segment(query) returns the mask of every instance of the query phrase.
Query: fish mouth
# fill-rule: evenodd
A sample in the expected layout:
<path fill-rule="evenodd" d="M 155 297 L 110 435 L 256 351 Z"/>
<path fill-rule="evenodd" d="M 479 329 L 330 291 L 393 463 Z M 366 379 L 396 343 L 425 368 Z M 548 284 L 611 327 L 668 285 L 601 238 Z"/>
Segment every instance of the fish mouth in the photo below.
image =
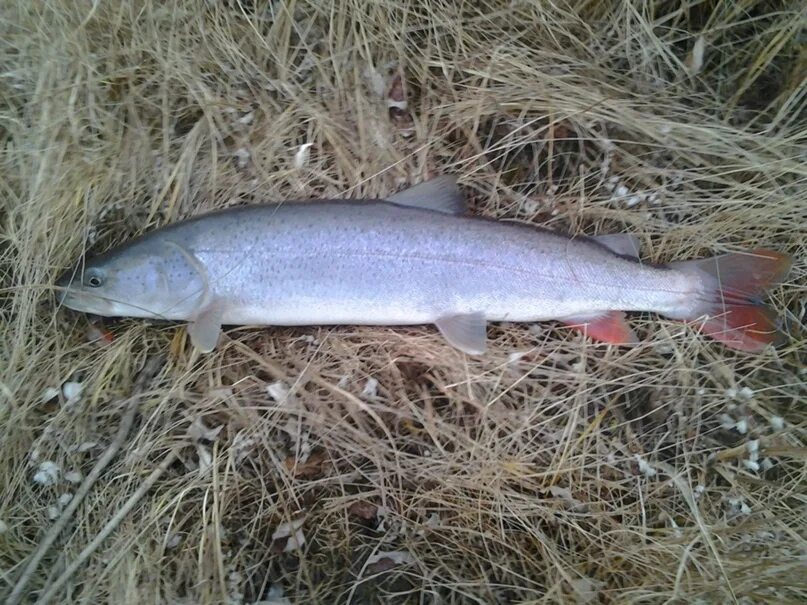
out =
<path fill-rule="evenodd" d="M 57 305 L 61 307 L 65 307 L 73 311 L 92 315 L 105 316 L 109 315 L 110 311 L 107 301 L 103 298 L 92 293 L 70 288 L 64 288 L 56 293 Z"/>
<path fill-rule="evenodd" d="M 66 304 L 66 300 L 69 299 L 71 294 L 70 289 L 70 285 L 72 284 L 75 273 L 74 271 L 69 271 L 64 273 L 55 281 L 54 286 L 57 304 Z"/>
<path fill-rule="evenodd" d="M 66 307 L 75 311 L 84 312 L 93 312 L 92 309 L 97 303 L 98 297 L 93 294 L 84 290 L 82 286 L 78 270 L 75 269 L 64 272 L 54 283 L 54 287 L 56 300 L 57 305 Z"/>

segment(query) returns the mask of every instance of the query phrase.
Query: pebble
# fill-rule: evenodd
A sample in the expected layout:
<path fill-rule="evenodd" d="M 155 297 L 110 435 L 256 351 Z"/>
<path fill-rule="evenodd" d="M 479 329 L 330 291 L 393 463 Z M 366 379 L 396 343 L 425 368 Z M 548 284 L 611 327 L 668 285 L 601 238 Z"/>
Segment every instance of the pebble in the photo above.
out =
<path fill-rule="evenodd" d="M 61 470 L 57 464 L 51 461 L 43 461 L 40 465 L 38 470 L 33 477 L 34 482 L 44 486 L 52 486 L 58 481 Z"/>

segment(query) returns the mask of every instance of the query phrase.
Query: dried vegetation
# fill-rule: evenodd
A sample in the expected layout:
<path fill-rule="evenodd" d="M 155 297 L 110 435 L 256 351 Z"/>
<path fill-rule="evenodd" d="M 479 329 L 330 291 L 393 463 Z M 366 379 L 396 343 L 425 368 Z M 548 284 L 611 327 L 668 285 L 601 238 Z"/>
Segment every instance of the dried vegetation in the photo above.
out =
<path fill-rule="evenodd" d="M 799 2 L 481 1 L 172 1 L 94 2 L 10 0 L 0 16 L 0 142 L 2 241 L 0 248 L 0 595 L 75 603 L 511 603 L 805 602 L 805 224 L 806 217 L 804 12 Z M 214 355 L 193 353 L 180 326 L 127 320 L 99 324 L 55 308 L 49 284 L 86 249 L 101 250 L 139 232 L 213 208 L 272 199 L 379 196 L 441 172 L 458 174 L 476 213 L 582 233 L 631 231 L 642 238 L 644 259 L 659 262 L 764 245 L 794 254 L 795 270 L 771 300 L 789 324 L 790 345 L 755 356 L 734 353 L 658 316 L 631 317 L 644 343 L 633 350 L 597 345 L 552 324 L 492 327 L 490 354 L 473 360 L 448 347 L 431 328 L 232 328 Z M 56 522 L 64 525 L 36 566 L 31 559 Z"/>

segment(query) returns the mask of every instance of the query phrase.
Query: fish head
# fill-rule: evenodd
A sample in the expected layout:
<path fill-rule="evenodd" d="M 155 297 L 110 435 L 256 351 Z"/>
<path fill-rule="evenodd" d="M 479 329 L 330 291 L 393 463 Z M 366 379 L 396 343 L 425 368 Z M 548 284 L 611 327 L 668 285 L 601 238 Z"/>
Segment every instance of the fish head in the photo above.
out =
<path fill-rule="evenodd" d="M 58 300 L 63 305 L 74 310 L 104 316 L 154 318 L 180 320 L 189 319 L 203 303 L 208 293 L 207 281 L 202 266 L 195 257 L 179 245 L 169 241 L 152 238 L 144 238 L 103 254 L 83 259 L 74 269 L 65 273 L 56 282 Z"/>

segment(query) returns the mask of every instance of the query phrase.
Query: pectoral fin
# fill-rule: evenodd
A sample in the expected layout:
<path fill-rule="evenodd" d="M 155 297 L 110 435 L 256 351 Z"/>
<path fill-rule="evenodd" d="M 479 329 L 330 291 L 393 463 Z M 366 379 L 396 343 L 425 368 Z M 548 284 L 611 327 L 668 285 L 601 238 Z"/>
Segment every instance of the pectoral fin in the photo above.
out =
<path fill-rule="evenodd" d="M 221 330 L 223 311 L 223 305 L 219 300 L 215 299 L 207 304 L 195 317 L 188 325 L 187 330 L 193 345 L 203 353 L 211 352 L 215 348 L 218 341 Z"/>
<path fill-rule="evenodd" d="M 438 320 L 435 324 L 442 335 L 451 345 L 470 355 L 482 355 L 486 350 L 486 321 L 483 313 L 471 313 L 446 316 Z"/>
<path fill-rule="evenodd" d="M 593 339 L 602 342 L 618 345 L 634 345 L 638 343 L 638 338 L 627 322 L 625 313 L 621 311 L 611 311 L 599 316 L 569 317 L 562 320 L 564 324 L 574 327 Z"/>

